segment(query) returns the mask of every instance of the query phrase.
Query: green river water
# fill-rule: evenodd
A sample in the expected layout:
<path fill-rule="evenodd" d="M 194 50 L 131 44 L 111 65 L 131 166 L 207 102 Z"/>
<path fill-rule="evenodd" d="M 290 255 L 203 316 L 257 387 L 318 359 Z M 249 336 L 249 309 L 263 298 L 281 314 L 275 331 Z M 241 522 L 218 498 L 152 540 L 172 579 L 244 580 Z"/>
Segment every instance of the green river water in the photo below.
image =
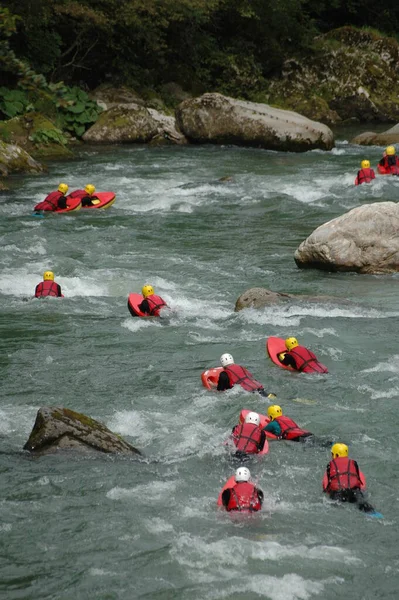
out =
<path fill-rule="evenodd" d="M 375 168 L 383 148 L 352 146 L 343 131 L 333 151 L 290 154 L 254 149 L 212 146 L 151 148 L 142 146 L 83 148 L 76 161 L 52 163 L 44 176 L 14 178 L 0 200 L 1 271 L 0 276 L 1 389 L 0 420 L 0 597 L 6 600 L 252 599 L 289 600 L 396 600 L 399 596 L 398 500 L 399 275 L 372 276 L 297 269 L 293 257 L 296 247 L 319 225 L 365 203 L 399 199 L 399 178 L 379 177 L 371 186 L 352 185 L 361 160 L 368 157 Z M 269 400 L 235 389 L 219 395 L 201 387 L 201 371 L 217 365 L 222 352 L 230 352 L 276 395 L 285 413 L 314 433 L 347 443 L 367 478 L 369 500 L 385 518 L 371 519 L 352 506 L 335 506 L 322 497 L 321 482 L 330 450 L 304 447 L 288 442 L 271 443 L 268 455 L 247 465 L 266 496 L 262 512 L 239 522 L 216 508 L 217 493 L 236 467 L 223 444 L 243 407 L 266 413 Z M 31 456 L 23 450 L 40 406 L 65 406 L 99 420 L 144 452 L 144 460 L 111 456 Z M 118 196 L 111 209 L 32 218 L 32 207 L 63 180 L 73 189 L 92 183 L 100 190 L 114 190 Z M 294 337 L 314 351 L 331 373 L 315 378 L 278 369 L 267 359 L 264 342 L 268 336 Z M 259 310 L 249 309 L 234 314 L 235 299 L 252 286 L 283 292 L 334 297 L 329 303 L 291 302 Z M 126 308 L 128 293 L 140 291 L 143 284 L 150 283 L 174 311 L 167 319 L 133 319 Z M 46 269 L 53 270 L 66 298 L 32 300 L 34 289 Z"/>

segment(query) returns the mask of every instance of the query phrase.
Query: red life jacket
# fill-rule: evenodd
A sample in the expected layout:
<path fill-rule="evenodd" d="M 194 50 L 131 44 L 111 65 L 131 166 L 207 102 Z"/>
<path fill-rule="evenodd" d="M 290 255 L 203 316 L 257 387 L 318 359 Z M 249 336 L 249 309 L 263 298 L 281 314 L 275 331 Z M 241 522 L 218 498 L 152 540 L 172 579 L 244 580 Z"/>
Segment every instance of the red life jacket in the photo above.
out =
<path fill-rule="evenodd" d="M 395 155 L 389 155 L 391 156 L 386 155 L 380 162 L 381 165 L 392 174 L 397 175 L 399 175 L 399 158 Z"/>
<path fill-rule="evenodd" d="M 337 491 L 347 489 L 352 489 L 361 488 L 362 483 L 360 477 L 359 468 L 357 462 L 346 457 L 338 457 L 331 461 L 330 462 L 327 468 L 327 474 L 328 482 L 325 492 Z"/>
<path fill-rule="evenodd" d="M 58 191 L 54 191 L 49 194 L 43 201 L 37 204 L 34 208 L 35 211 L 43 210 L 44 211 L 58 211 L 58 200 L 63 196 L 62 192 Z"/>
<path fill-rule="evenodd" d="M 70 193 L 69 196 L 71 198 L 78 198 L 82 199 L 83 197 L 88 196 L 87 192 L 85 190 L 79 189 Z"/>
<path fill-rule="evenodd" d="M 146 301 L 147 300 L 149 305 L 149 309 L 150 309 L 148 314 L 151 316 L 159 316 L 160 312 L 160 309 L 165 306 L 167 306 L 165 302 L 161 297 L 154 294 L 146 297 Z"/>
<path fill-rule="evenodd" d="M 283 439 L 292 440 L 311 432 L 301 429 L 293 420 L 286 416 L 279 416 L 273 420 L 277 421 L 281 428 L 281 432 L 280 437 Z"/>
<path fill-rule="evenodd" d="M 243 423 L 235 428 L 233 435 L 233 440 L 238 450 L 249 454 L 256 453 L 260 452 L 261 432 L 260 427 L 252 423 Z"/>
<path fill-rule="evenodd" d="M 355 185 L 359 185 L 363 183 L 369 183 L 375 178 L 375 174 L 373 169 L 369 168 L 365 168 L 367 169 L 362 169 L 358 171 L 357 177 L 355 181 Z"/>
<path fill-rule="evenodd" d="M 246 390 L 252 392 L 263 388 L 262 384 L 254 379 L 251 373 L 245 368 L 241 366 L 236 364 L 232 364 L 225 367 L 224 369 L 228 376 L 230 385 L 232 387 L 238 383 Z"/>
<path fill-rule="evenodd" d="M 61 297 L 61 290 L 59 284 L 53 281 L 43 281 L 36 286 L 35 291 L 35 297 L 42 297 L 46 296 Z"/>
<path fill-rule="evenodd" d="M 248 482 L 239 482 L 232 488 L 230 488 L 230 498 L 226 508 L 227 511 L 257 511 L 261 509 L 261 503 L 255 485 Z"/>
<path fill-rule="evenodd" d="M 328 372 L 326 368 L 319 363 L 314 353 L 302 346 L 298 345 L 288 353 L 295 358 L 296 368 L 299 372 L 309 373 L 316 372 L 324 373 Z"/>

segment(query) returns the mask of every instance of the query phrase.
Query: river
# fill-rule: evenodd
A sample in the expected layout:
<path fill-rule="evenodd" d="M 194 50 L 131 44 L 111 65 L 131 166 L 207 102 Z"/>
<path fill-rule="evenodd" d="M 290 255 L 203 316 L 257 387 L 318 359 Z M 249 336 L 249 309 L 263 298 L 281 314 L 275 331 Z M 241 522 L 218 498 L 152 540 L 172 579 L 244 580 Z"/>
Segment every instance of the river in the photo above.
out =
<path fill-rule="evenodd" d="M 376 276 L 297 269 L 292 255 L 298 246 L 317 226 L 364 203 L 399 199 L 399 178 L 378 177 L 372 185 L 353 186 L 360 161 L 367 157 L 375 168 L 383 148 L 354 146 L 343 129 L 332 152 L 282 153 L 250 148 L 203 146 L 152 148 L 143 146 L 83 147 L 75 161 L 51 163 L 46 175 L 11 178 L 10 189 L 0 199 L 1 272 L 0 277 L 2 403 L 0 407 L 0 594 L 6 600 L 127 600 L 266 599 L 275 600 L 397 600 L 399 594 L 398 505 L 399 275 Z M 217 493 L 236 468 L 223 444 L 243 407 L 265 414 L 269 400 L 235 389 L 216 395 L 201 386 L 201 371 L 217 365 L 223 352 L 229 352 L 276 396 L 285 413 L 313 433 L 347 443 L 367 478 L 369 499 L 385 519 L 371 519 L 352 506 L 334 506 L 322 496 L 321 483 L 330 450 L 304 447 L 289 442 L 271 442 L 269 455 L 248 464 L 254 479 L 266 494 L 262 512 L 238 522 L 216 508 Z M 41 406 L 64 406 L 96 418 L 144 452 L 144 460 L 108 456 L 31 456 L 22 450 Z M 73 189 L 92 183 L 100 190 L 116 191 L 116 202 L 110 209 L 32 218 L 32 207 L 63 180 Z M 295 336 L 328 366 L 330 375 L 318 377 L 290 373 L 274 366 L 265 354 L 265 338 Z M 290 293 L 331 296 L 329 303 L 297 301 L 234 313 L 235 299 L 252 286 Z M 127 309 L 127 297 L 149 282 L 173 309 L 167 319 L 132 319 Z M 53 270 L 66 298 L 33 300 L 34 287 L 47 269 Z"/>

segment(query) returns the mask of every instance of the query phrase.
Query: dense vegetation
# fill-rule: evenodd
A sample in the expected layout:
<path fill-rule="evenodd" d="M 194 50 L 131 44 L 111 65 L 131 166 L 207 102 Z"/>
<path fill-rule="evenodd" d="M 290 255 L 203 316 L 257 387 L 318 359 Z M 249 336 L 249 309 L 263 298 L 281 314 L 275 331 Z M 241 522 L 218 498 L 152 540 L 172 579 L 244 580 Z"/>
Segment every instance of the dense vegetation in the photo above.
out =
<path fill-rule="evenodd" d="M 371 26 L 395 37 L 399 29 L 399 7 L 393 3 L 390 7 L 366 0 L 210 0 L 3 0 L 0 10 L 0 74 L 4 85 L 0 90 L 0 118 L 7 118 L 25 112 L 29 106 L 39 110 L 46 104 L 46 114 L 55 115 L 59 126 L 79 136 L 96 117 L 95 108 L 81 90 L 88 91 L 104 81 L 131 85 L 144 95 L 150 89 L 160 92 L 164 83 L 175 82 L 194 94 L 211 90 L 251 99 L 260 99 L 270 77 L 278 73 L 284 60 L 291 55 L 309 52 L 315 35 L 343 25 Z M 162 96 L 168 101 L 165 89 Z"/>

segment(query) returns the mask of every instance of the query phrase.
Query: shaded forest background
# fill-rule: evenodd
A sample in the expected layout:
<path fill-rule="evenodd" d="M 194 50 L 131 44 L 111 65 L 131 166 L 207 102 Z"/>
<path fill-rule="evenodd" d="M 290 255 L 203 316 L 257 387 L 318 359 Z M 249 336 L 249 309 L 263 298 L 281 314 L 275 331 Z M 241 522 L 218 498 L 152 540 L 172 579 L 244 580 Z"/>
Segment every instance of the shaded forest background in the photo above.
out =
<path fill-rule="evenodd" d="M 87 92 L 104 82 L 132 86 L 144 99 L 156 92 L 167 106 L 173 107 L 173 98 L 168 96 L 168 85 L 172 82 L 193 95 L 214 91 L 248 100 L 263 101 L 267 92 L 269 78 L 278 76 L 285 60 L 294 56 L 302 58 L 311 55 L 316 36 L 345 25 L 376 29 L 381 33 L 399 39 L 399 5 L 387 6 L 364 0 L 43 0 L 3 0 L 0 10 L 0 119 L 6 119 L 35 110 L 49 116 L 57 116 L 57 126 L 78 138 L 98 116 L 98 106 L 88 98 Z"/>

